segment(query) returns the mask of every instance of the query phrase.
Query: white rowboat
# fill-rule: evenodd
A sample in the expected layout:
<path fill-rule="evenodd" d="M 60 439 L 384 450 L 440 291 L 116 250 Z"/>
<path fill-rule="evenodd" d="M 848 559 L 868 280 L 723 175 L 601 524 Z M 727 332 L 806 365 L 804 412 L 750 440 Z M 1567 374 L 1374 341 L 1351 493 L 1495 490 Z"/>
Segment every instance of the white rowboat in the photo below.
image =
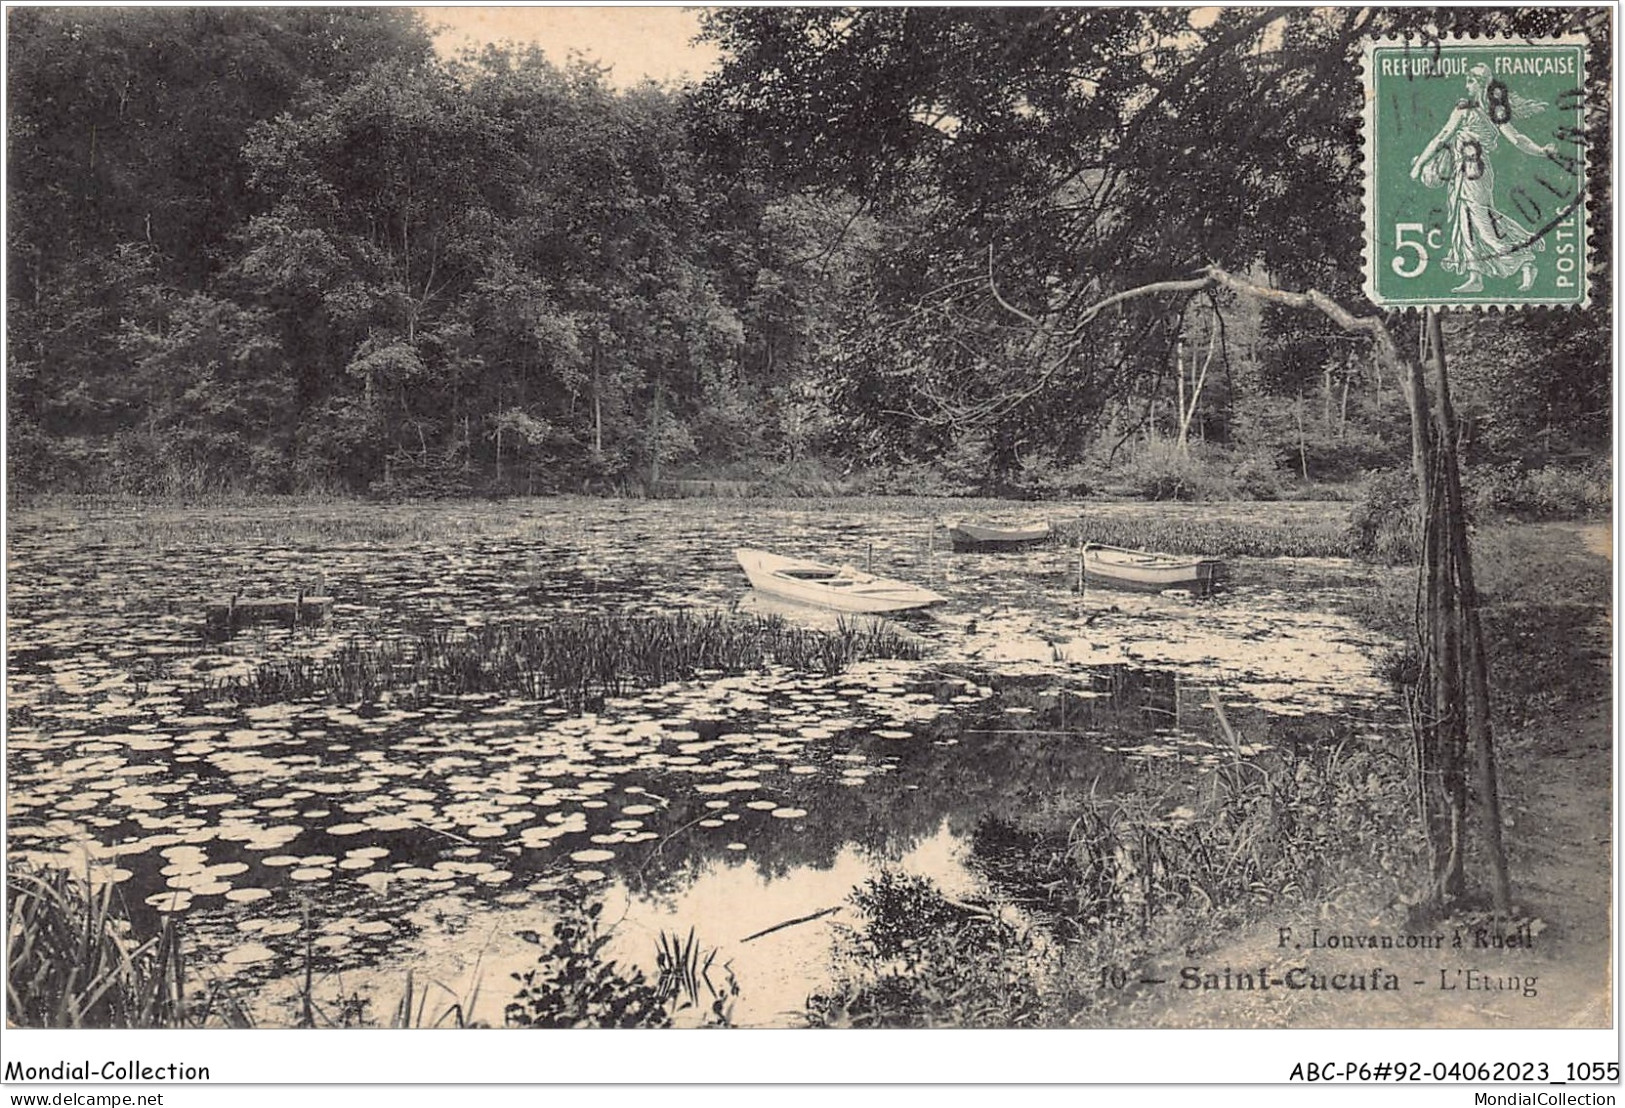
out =
<path fill-rule="evenodd" d="M 1222 563 L 1218 559 L 1173 555 L 1087 543 L 1081 552 L 1086 581 L 1119 588 L 1159 591 L 1175 589 L 1186 590 L 1197 596 L 1205 596 L 1212 592 L 1216 574 Z"/>
<path fill-rule="evenodd" d="M 946 598 L 930 590 L 901 581 L 877 577 L 849 567 L 836 567 L 804 559 L 787 557 L 756 549 L 738 548 L 734 553 L 752 586 L 760 592 L 799 602 L 842 611 L 866 613 L 880 613 L 921 608 L 945 602 Z"/>
<path fill-rule="evenodd" d="M 954 550 L 961 551 L 1016 549 L 1047 540 L 1053 531 L 1048 520 L 1003 523 L 961 520 L 944 522 Z"/>

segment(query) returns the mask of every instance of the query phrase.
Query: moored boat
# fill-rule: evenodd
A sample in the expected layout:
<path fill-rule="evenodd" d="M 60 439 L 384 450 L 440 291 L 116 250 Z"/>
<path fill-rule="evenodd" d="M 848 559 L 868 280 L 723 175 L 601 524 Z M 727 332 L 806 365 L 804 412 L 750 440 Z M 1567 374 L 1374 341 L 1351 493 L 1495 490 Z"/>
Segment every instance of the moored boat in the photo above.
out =
<path fill-rule="evenodd" d="M 1217 574 L 1222 564 L 1218 559 L 1176 555 L 1087 543 L 1081 552 L 1086 582 L 1119 588 L 1153 591 L 1185 590 L 1196 596 L 1207 596 L 1213 591 Z"/>
<path fill-rule="evenodd" d="M 1016 550 L 1050 539 L 1053 530 L 1048 520 L 1014 522 L 960 521 L 943 521 L 955 552 Z"/>
<path fill-rule="evenodd" d="M 946 598 L 928 589 L 897 580 L 878 577 L 849 567 L 836 567 L 805 559 L 788 557 L 757 549 L 739 548 L 734 553 L 753 588 L 763 593 L 841 611 L 865 613 L 881 613 L 921 608 L 945 602 Z"/>

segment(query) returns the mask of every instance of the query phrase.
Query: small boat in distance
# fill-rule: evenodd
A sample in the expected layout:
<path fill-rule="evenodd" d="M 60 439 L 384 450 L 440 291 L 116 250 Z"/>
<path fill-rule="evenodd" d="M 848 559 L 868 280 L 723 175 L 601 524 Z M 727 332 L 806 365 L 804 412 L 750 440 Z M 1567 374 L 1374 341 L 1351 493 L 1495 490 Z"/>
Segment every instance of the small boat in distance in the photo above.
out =
<path fill-rule="evenodd" d="M 959 552 L 1015 550 L 1048 540 L 1053 532 L 1050 522 L 1046 519 L 1020 522 L 944 521 L 954 551 Z"/>
<path fill-rule="evenodd" d="M 766 594 L 841 611 L 864 613 L 883 613 L 921 608 L 945 602 L 946 598 L 930 590 L 901 581 L 877 577 L 850 567 L 836 567 L 805 559 L 787 557 L 756 549 L 738 548 L 734 553 L 754 589 Z"/>
<path fill-rule="evenodd" d="M 1167 554 L 1089 543 L 1082 548 L 1082 559 L 1086 583 L 1094 583 L 1117 588 L 1151 591 L 1185 590 L 1198 597 L 1210 595 L 1214 588 L 1215 577 L 1222 564 L 1218 559 Z"/>

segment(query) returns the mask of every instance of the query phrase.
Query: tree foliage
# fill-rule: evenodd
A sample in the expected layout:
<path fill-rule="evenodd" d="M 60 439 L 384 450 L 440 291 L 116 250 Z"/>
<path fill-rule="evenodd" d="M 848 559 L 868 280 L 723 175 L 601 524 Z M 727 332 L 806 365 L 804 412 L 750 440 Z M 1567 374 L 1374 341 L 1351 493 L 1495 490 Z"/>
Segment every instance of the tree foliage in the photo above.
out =
<path fill-rule="evenodd" d="M 1609 24 L 1592 9 L 1548 9 L 726 8 L 706 17 L 725 63 L 702 87 L 616 89 L 590 61 L 557 68 L 534 50 L 496 48 L 440 59 L 417 17 L 404 9 L 29 9 L 13 13 L 10 34 L 9 410 L 18 487 L 245 485 L 271 489 L 528 490 L 637 483 L 688 462 L 711 466 L 828 456 L 843 466 L 935 464 L 963 488 L 1000 488 L 1148 435 L 1225 441 L 1254 459 L 1320 476 L 1313 458 L 1379 457 L 1400 426 L 1394 389 L 1327 324 L 1243 306 L 1220 290 L 1135 301 L 1085 321 L 1079 312 L 1118 291 L 1217 265 L 1266 280 L 1357 297 L 1360 228 L 1357 54 L 1363 36 L 1585 31 L 1606 58 Z M 1607 441 L 1609 281 L 1599 272 L 1590 310 L 1454 324 L 1466 425 L 1483 451 L 1506 458 L 1536 436 L 1554 456 Z M 1590 84 L 1594 164 L 1607 164 L 1610 89 Z M 1219 352 L 1199 391 L 1181 356 L 1216 335 Z M 1592 212 L 1605 222 L 1610 198 L 1599 185 Z"/>
<path fill-rule="evenodd" d="M 778 178 L 795 187 L 841 188 L 911 222 L 880 293 L 881 328 L 866 320 L 874 371 L 849 382 L 853 412 L 902 412 L 900 431 L 934 419 L 950 434 L 1028 442 L 1044 422 L 1089 439 L 1094 418 L 1165 398 L 1184 305 L 1148 300 L 1091 322 L 1086 340 L 1076 328 L 1079 309 L 1120 290 L 1187 275 L 1209 264 L 1357 299 L 1361 234 L 1358 51 L 1368 35 L 1398 35 L 1425 43 L 1456 33 L 1554 34 L 1584 30 L 1605 59 L 1609 26 L 1596 10 L 1032 9 L 815 9 L 721 9 L 709 15 L 708 32 L 724 49 L 725 66 L 703 94 L 723 133 L 754 138 Z M 1604 295 L 1577 320 L 1529 312 L 1516 327 L 1529 335 L 1566 334 L 1563 376 L 1593 399 L 1607 372 L 1608 309 Z M 1290 394 L 1344 356 L 1324 324 L 1297 321 L 1262 344 L 1268 389 Z M 1595 165 L 1608 159 L 1608 86 L 1588 82 Z M 1064 450 L 1077 445 L 1052 429 L 1045 441 Z"/>

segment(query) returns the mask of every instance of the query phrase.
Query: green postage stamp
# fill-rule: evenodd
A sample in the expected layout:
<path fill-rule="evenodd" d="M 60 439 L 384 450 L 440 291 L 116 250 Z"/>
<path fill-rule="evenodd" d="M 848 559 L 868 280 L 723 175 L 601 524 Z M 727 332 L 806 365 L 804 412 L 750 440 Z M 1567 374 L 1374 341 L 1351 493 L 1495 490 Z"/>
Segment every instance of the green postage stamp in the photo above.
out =
<path fill-rule="evenodd" d="M 1587 303 L 1587 151 L 1584 120 L 1586 41 L 1580 38 L 1542 40 L 1464 39 L 1431 43 L 1375 41 L 1366 46 L 1364 132 L 1366 208 L 1365 280 L 1368 297 L 1382 308 L 1576 306 Z"/>

